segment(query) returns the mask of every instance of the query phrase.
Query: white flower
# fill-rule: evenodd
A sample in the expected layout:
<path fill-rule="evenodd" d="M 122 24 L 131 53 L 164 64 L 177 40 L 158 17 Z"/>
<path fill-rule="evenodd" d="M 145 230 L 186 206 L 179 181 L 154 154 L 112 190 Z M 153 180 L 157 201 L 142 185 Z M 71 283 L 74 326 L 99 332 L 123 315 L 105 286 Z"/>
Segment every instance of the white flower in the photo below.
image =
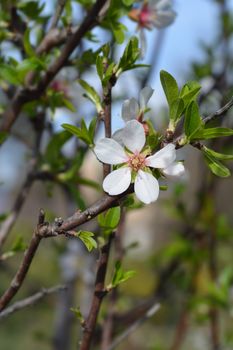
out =
<path fill-rule="evenodd" d="M 151 87 L 147 86 L 140 91 L 139 96 L 139 102 L 134 98 L 128 99 L 123 102 L 122 109 L 122 119 L 126 122 L 130 121 L 131 120 L 137 120 L 142 123 L 143 123 L 144 129 L 148 128 L 146 124 L 143 120 L 144 112 L 146 111 L 148 102 L 152 95 L 154 91 Z M 124 145 L 122 139 L 123 133 L 122 135 L 123 129 L 124 128 L 121 128 L 114 132 L 112 136 L 113 139 L 122 145 Z"/>
<path fill-rule="evenodd" d="M 138 22 L 138 28 L 144 28 L 151 29 L 154 27 L 159 28 L 163 28 L 171 24 L 174 20 L 176 16 L 175 12 L 172 8 L 172 0 L 152 0 L 150 1 L 145 1 L 140 8 L 133 8 L 129 13 L 129 17 L 133 20 Z"/>
<path fill-rule="evenodd" d="M 147 86 L 140 91 L 139 98 L 139 102 L 134 98 L 129 99 L 124 101 L 122 107 L 122 117 L 125 122 L 135 119 L 140 119 L 141 115 L 143 114 L 147 107 L 147 104 L 154 91 L 151 87 Z"/>
<path fill-rule="evenodd" d="M 123 131 L 122 138 L 123 143 L 127 150 L 114 140 L 110 138 L 104 138 L 97 142 L 94 151 L 97 157 L 101 162 L 114 165 L 122 164 L 123 166 L 111 172 L 103 181 L 103 187 L 104 191 L 111 195 L 117 195 L 126 191 L 133 179 L 135 193 L 138 199 L 147 204 L 157 200 L 159 193 L 159 184 L 157 179 L 149 172 L 149 168 L 159 168 L 165 175 L 178 176 L 181 174 L 181 166 L 179 163 L 175 163 L 176 153 L 174 144 L 169 144 L 153 155 L 148 157 L 142 151 L 146 141 L 145 133 L 142 124 L 135 120 L 128 121 Z"/>

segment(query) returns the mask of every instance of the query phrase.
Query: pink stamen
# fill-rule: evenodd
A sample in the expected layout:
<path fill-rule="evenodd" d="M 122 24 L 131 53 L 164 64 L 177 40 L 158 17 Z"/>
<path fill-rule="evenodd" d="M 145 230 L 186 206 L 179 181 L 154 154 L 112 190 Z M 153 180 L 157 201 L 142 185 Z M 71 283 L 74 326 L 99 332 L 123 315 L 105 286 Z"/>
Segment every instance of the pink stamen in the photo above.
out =
<path fill-rule="evenodd" d="M 130 155 L 127 162 L 131 169 L 137 172 L 139 170 L 145 167 L 145 161 L 146 159 L 144 155 L 137 152 L 136 152 L 132 155 Z"/>

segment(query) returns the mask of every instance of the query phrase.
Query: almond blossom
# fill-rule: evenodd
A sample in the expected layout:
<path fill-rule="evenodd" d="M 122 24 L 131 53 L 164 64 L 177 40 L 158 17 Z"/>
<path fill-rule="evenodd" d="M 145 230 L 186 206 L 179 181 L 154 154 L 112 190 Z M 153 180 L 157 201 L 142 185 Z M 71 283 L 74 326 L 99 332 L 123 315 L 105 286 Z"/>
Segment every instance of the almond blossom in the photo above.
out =
<path fill-rule="evenodd" d="M 144 1 L 140 8 L 133 8 L 128 14 L 130 18 L 138 23 L 138 27 L 141 28 L 153 29 L 153 27 L 159 28 L 163 28 L 171 24 L 174 20 L 176 16 L 175 12 L 172 8 L 172 0 L 152 0 L 150 1 Z"/>
<path fill-rule="evenodd" d="M 155 168 L 160 170 L 164 175 L 171 176 L 179 176 L 183 174 L 184 170 L 183 164 L 175 162 L 176 156 L 175 146 L 173 144 L 169 144 L 151 156 L 147 156 L 147 152 L 143 151 L 146 141 L 145 133 L 142 124 L 135 120 L 130 120 L 126 125 L 122 132 L 122 140 L 124 147 L 112 138 L 104 138 L 98 141 L 95 146 L 94 151 L 98 159 L 104 163 L 114 165 L 122 165 L 118 169 L 114 170 L 104 178 L 103 187 L 104 191 L 111 195 L 117 195 L 123 193 L 130 186 L 131 182 L 134 182 L 134 190 L 136 195 L 139 200 L 146 204 L 150 203 L 157 200 L 159 193 L 159 183 L 156 177 L 152 175 L 150 168 Z"/>
<path fill-rule="evenodd" d="M 130 19 L 138 23 L 137 30 L 139 30 L 139 34 L 141 43 L 141 56 L 143 57 L 146 51 L 146 40 L 144 32 L 144 29 L 152 30 L 154 26 L 159 29 L 163 28 L 172 24 L 176 16 L 175 12 L 172 8 L 172 0 L 151 0 L 149 1 L 145 0 L 139 9 L 137 5 L 130 11 L 128 15 Z"/>

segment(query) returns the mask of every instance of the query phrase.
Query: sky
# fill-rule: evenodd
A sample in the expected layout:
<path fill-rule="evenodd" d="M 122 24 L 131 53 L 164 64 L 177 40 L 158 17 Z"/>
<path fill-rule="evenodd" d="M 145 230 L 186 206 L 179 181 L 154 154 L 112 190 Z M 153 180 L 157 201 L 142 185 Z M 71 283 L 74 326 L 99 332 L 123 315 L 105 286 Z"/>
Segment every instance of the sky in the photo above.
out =
<path fill-rule="evenodd" d="M 155 90 L 153 97 L 153 107 L 158 109 L 165 101 L 164 95 L 162 91 L 159 79 L 159 71 L 163 69 L 168 71 L 175 76 L 179 83 L 183 82 L 185 74 L 188 70 L 191 61 L 201 59 L 202 53 L 199 44 L 202 40 L 206 43 L 210 43 L 213 39 L 216 33 L 217 10 L 216 6 L 212 0 L 174 0 L 174 6 L 177 13 L 177 17 L 173 25 L 166 29 L 165 38 L 162 49 L 159 53 L 159 58 L 156 70 L 153 74 L 150 84 Z M 8 183 L 8 189 L 15 187 L 15 174 L 18 174 L 25 166 L 25 147 L 19 144 L 17 146 L 17 157 L 14 157 L 14 152 L 15 146 L 14 142 L 6 142 L 0 152 L 0 166 L 1 170 L 0 177 L 0 183 L 4 182 Z M 137 97 L 138 91 L 135 91 L 134 87 L 126 84 L 125 91 L 130 91 Z M 155 40 L 155 31 L 146 33 L 148 41 Z M 130 29 L 134 35 L 135 24 L 130 23 Z M 233 10 L 233 0 L 229 0 L 229 4 Z M 58 117 L 58 122 L 60 125 L 63 121 Z M 114 124 L 113 129 L 120 126 L 119 124 Z M 9 161 L 9 154 L 12 154 L 12 160 Z M 151 52 L 148 52 L 148 56 L 150 56 Z M 0 186 L 0 191 L 4 187 Z M 118 114 L 121 112 L 118 110 Z"/>

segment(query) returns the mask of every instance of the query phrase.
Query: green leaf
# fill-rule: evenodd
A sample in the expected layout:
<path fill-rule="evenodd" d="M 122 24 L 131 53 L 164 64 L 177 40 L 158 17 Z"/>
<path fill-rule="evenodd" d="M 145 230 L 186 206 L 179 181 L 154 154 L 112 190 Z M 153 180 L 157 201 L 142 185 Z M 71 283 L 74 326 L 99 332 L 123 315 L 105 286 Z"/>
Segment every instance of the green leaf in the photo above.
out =
<path fill-rule="evenodd" d="M 95 234 L 89 231 L 83 231 L 81 230 L 77 232 L 77 236 L 84 244 L 89 252 L 97 248 L 97 242 L 92 238 L 94 235 Z"/>
<path fill-rule="evenodd" d="M 48 144 L 44 154 L 44 158 L 43 161 L 47 163 L 55 170 L 56 170 L 63 166 L 64 163 L 61 154 L 61 150 L 62 146 L 71 138 L 71 134 L 66 131 L 61 131 L 63 132 L 57 133 L 52 137 L 52 138 Z"/>
<path fill-rule="evenodd" d="M 126 281 L 134 276 L 135 276 L 136 272 L 132 270 L 126 271 L 123 270 L 120 261 L 117 261 L 115 265 L 114 275 L 113 276 L 112 280 L 110 284 L 107 288 L 107 289 L 111 289 L 116 287 L 120 284 Z"/>
<path fill-rule="evenodd" d="M 78 308 L 70 308 L 71 311 L 75 314 L 76 318 L 80 321 L 81 325 L 84 324 L 85 320 L 81 312 L 80 307 L 76 307 Z"/>
<path fill-rule="evenodd" d="M 171 106 L 174 101 L 178 99 L 179 95 L 179 89 L 176 81 L 172 75 L 167 72 L 163 70 L 160 73 L 160 78 L 162 86 L 168 102 L 169 106 Z"/>
<path fill-rule="evenodd" d="M 24 34 L 23 40 L 24 48 L 28 56 L 35 56 L 36 54 L 30 42 L 30 28 L 27 28 Z"/>
<path fill-rule="evenodd" d="M 81 79 L 79 79 L 79 83 L 83 88 L 86 92 L 86 97 L 95 104 L 96 108 L 98 113 L 103 110 L 102 109 L 101 100 L 99 96 L 93 87 L 91 86 L 85 81 Z"/>
<path fill-rule="evenodd" d="M 1 77 L 4 81 L 5 80 L 11 84 L 16 85 L 20 85 L 21 83 L 21 82 L 18 76 L 17 70 L 16 68 L 6 64 L 0 64 L 0 79 Z"/>
<path fill-rule="evenodd" d="M 120 219 L 121 212 L 120 207 L 113 207 L 115 208 L 110 208 L 106 213 L 102 213 L 98 215 L 98 222 L 100 226 L 104 231 L 105 234 L 108 234 L 118 226 Z"/>
<path fill-rule="evenodd" d="M 208 166 L 212 172 L 214 174 L 219 177 L 229 177 L 231 174 L 229 169 L 225 166 L 216 158 L 210 154 L 206 153 L 205 152 L 205 157 L 204 157 Z"/>
<path fill-rule="evenodd" d="M 124 5 L 129 6 L 133 4 L 134 2 L 134 0 L 122 0 L 123 4 L 126 4 Z"/>
<path fill-rule="evenodd" d="M 95 118 L 97 117 L 93 118 L 89 126 L 88 130 L 90 138 L 92 142 L 93 145 L 94 143 L 94 139 L 96 127 L 97 122 L 97 118 Z"/>
<path fill-rule="evenodd" d="M 194 100 L 188 107 L 185 114 L 185 120 L 184 124 L 185 134 L 190 140 L 194 138 L 197 132 L 201 129 L 202 129 L 202 121 L 201 117 L 199 113 L 199 109 L 197 104 Z"/>
<path fill-rule="evenodd" d="M 232 136 L 233 134 L 233 129 L 220 127 L 215 127 L 217 128 L 208 128 L 200 130 L 193 136 L 193 139 L 209 139 L 221 137 Z"/>
<path fill-rule="evenodd" d="M 180 98 L 177 99 L 171 103 L 170 108 L 170 120 L 176 124 L 176 123 L 180 118 L 182 115 L 184 111 L 184 107 L 185 107 L 183 100 Z"/>
<path fill-rule="evenodd" d="M 101 81 L 103 80 L 104 74 L 104 62 L 106 59 L 106 58 L 100 55 L 98 55 L 96 59 L 96 66 L 97 72 Z"/>
<path fill-rule="evenodd" d="M 8 133 L 4 131 L 3 131 L 1 132 L 0 133 L 0 146 L 3 142 L 4 143 L 5 140 L 7 139 Z"/>
<path fill-rule="evenodd" d="M 205 146 L 203 148 L 204 153 L 205 153 L 216 158 L 220 160 L 233 160 L 233 155 L 228 155 L 220 153 L 217 152 L 212 150 L 213 149 L 210 149 Z"/>
<path fill-rule="evenodd" d="M 73 125 L 69 124 L 63 124 L 61 125 L 64 129 L 68 131 L 78 138 L 86 143 L 90 146 L 94 145 L 93 144 L 93 140 L 91 138 L 89 134 L 89 130 L 88 130 L 84 121 L 83 119 L 81 122 L 81 128 L 79 128 Z"/>
<path fill-rule="evenodd" d="M 136 61 L 139 57 L 140 55 L 140 51 L 139 47 L 138 40 L 136 37 L 132 37 L 129 41 L 125 49 L 121 58 L 120 59 L 117 69 L 116 75 L 117 77 L 124 71 L 132 69 Z"/>
<path fill-rule="evenodd" d="M 185 84 L 181 90 L 180 94 L 180 98 L 183 100 L 185 107 L 189 105 L 188 104 L 195 100 L 196 100 L 198 94 L 201 88 L 200 84 L 194 81 L 190 81 Z"/>

